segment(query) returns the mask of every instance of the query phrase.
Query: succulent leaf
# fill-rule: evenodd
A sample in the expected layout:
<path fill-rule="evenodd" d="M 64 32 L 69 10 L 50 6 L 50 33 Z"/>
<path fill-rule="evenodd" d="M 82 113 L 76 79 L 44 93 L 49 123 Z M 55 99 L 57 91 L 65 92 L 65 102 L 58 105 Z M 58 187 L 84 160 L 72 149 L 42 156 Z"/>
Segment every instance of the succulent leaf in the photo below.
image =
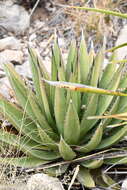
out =
<path fill-rule="evenodd" d="M 77 59 L 77 53 L 76 42 L 74 39 L 71 44 L 70 49 L 68 55 L 67 63 L 66 68 L 66 76 L 67 80 L 69 80 L 71 75 L 71 72 L 72 74 L 75 70 Z"/>
<path fill-rule="evenodd" d="M 111 187 L 111 185 L 113 189 L 120 189 L 120 185 L 115 182 L 117 181 L 114 181 L 111 177 L 106 174 L 103 173 L 102 176 L 102 178 L 105 183 L 105 185 L 106 183 L 108 187 Z"/>
<path fill-rule="evenodd" d="M 13 146 L 15 150 L 24 155 L 20 158 L 16 157 L 8 158 L 3 158 L 3 164 L 9 163 L 25 167 L 32 167 L 48 163 L 53 162 L 47 171 L 51 174 L 55 173 L 59 166 L 58 159 L 63 159 L 62 163 L 63 171 L 64 173 L 70 164 L 80 160 L 81 156 L 85 157 L 93 155 L 99 155 L 102 151 L 100 150 L 104 149 L 103 154 L 110 146 L 110 154 L 113 149 L 111 148 L 127 134 L 127 130 L 126 123 L 121 120 L 127 120 L 127 89 L 123 89 L 127 87 L 126 75 L 123 74 L 124 68 L 123 61 L 119 68 L 115 63 L 115 51 L 109 61 L 109 63 L 104 69 L 104 47 L 95 55 L 93 48 L 88 52 L 84 37 L 82 32 L 81 42 L 78 49 L 75 39 L 72 41 L 69 52 L 67 62 L 68 63 L 64 64 L 56 35 L 52 52 L 51 75 L 46 69 L 40 58 L 34 49 L 29 49 L 31 70 L 32 72 L 33 88 L 22 79 L 11 64 L 5 64 L 5 70 L 16 96 L 17 100 L 15 104 L 10 102 L 0 94 L 0 112 L 13 126 L 17 130 L 17 134 L 11 133 L 11 130 L 7 131 L 3 126 L 0 130 L 0 140 L 3 144 L 7 144 Z M 109 158 L 90 160 L 79 162 L 79 172 L 77 177 L 80 183 L 89 188 L 95 188 L 95 183 L 92 177 L 96 172 L 102 175 L 99 169 L 103 164 L 120 164 L 127 164 L 127 159 L 122 155 L 121 159 L 118 154 L 118 158 Z M 96 180 L 96 184 L 101 184 L 105 187 L 113 184 L 111 179 L 106 176 L 104 176 Z M 108 127 L 115 124 L 115 128 Z M 65 168 L 63 164 L 67 164 Z M 92 170 L 92 174 L 91 176 L 90 170 Z"/>
<path fill-rule="evenodd" d="M 41 78 L 41 74 L 39 68 L 38 60 L 37 56 L 34 51 L 35 50 L 29 49 L 30 55 L 30 61 L 33 79 L 35 89 L 37 98 L 39 103 L 39 105 L 42 111 L 42 113 L 46 115 L 48 122 L 52 125 L 53 125 L 53 121 L 50 111 L 48 100 L 44 85 L 43 84 Z"/>
<path fill-rule="evenodd" d="M 110 104 L 113 98 L 113 96 L 100 96 L 99 100 L 98 107 L 97 115 L 103 114 L 106 110 Z M 118 88 L 122 72 L 123 68 L 123 65 L 121 65 L 117 70 L 112 79 L 112 80 L 108 86 L 108 89 L 114 91 Z"/>
<path fill-rule="evenodd" d="M 80 169 L 78 175 L 78 181 L 83 185 L 86 187 L 90 188 L 94 188 L 95 187 L 95 183 L 88 169 L 84 168 L 85 167 L 80 167 Z"/>
<path fill-rule="evenodd" d="M 65 117 L 64 130 L 64 138 L 67 143 L 71 145 L 76 145 L 78 142 L 80 134 L 80 124 L 78 115 L 75 108 L 72 99 L 69 104 L 67 112 Z"/>
<path fill-rule="evenodd" d="M 99 160 L 94 160 L 86 161 L 82 162 L 81 165 L 87 168 L 92 169 L 96 169 L 101 167 L 104 162 L 103 159 L 97 159 Z"/>
<path fill-rule="evenodd" d="M 83 30 L 82 32 L 82 36 L 79 49 L 79 62 L 80 70 L 81 82 L 85 84 L 87 81 L 88 76 L 90 67 L 89 56 L 87 50 L 86 43 L 84 37 Z"/>
<path fill-rule="evenodd" d="M 90 85 L 96 87 L 97 87 L 98 83 L 100 79 L 102 68 L 102 64 L 104 60 L 104 48 L 102 48 L 96 56 L 94 61 L 95 63 L 94 62 L 91 78 Z"/>
<path fill-rule="evenodd" d="M 59 148 L 60 154 L 64 160 L 71 160 L 75 158 L 76 156 L 76 154 L 69 145 L 65 142 L 63 138 L 61 136 L 60 145 L 59 143 Z"/>
<path fill-rule="evenodd" d="M 44 130 L 38 125 L 37 124 L 38 129 L 38 133 L 40 136 L 41 140 L 41 144 L 42 144 L 48 147 L 52 150 L 57 150 L 58 148 L 57 144 L 56 143 L 53 139 L 49 137 L 47 133 L 44 131 L 46 130 Z"/>
<path fill-rule="evenodd" d="M 100 145 L 96 148 L 98 149 L 103 149 L 108 147 L 111 146 L 119 141 L 123 136 L 127 134 L 127 126 L 123 126 L 125 127 L 122 127 L 116 130 L 112 136 L 109 136 L 101 141 Z"/>
<path fill-rule="evenodd" d="M 125 156 L 126 157 L 121 157 L 115 158 L 105 159 L 104 162 L 106 164 L 111 164 L 109 165 L 115 164 L 116 165 L 127 164 L 127 157 Z"/>
<path fill-rule="evenodd" d="M 96 115 L 97 108 L 98 104 L 98 95 L 93 94 L 89 99 L 89 103 L 86 109 L 86 110 L 83 115 L 81 123 L 81 139 L 93 126 L 95 122 L 96 124 L 96 120 L 88 120 L 87 117 L 89 116 Z"/>
<path fill-rule="evenodd" d="M 19 108 L 14 104 L 5 99 L 1 94 L 0 96 L 0 110 L 1 114 L 2 114 L 12 123 L 19 133 L 24 134 L 34 140 L 39 143 L 41 143 L 41 140 L 39 136 L 37 131 L 37 127 L 35 123 L 35 122 L 28 118 L 28 116 Z"/>
<path fill-rule="evenodd" d="M 54 110 L 56 122 L 57 127 L 59 134 L 62 134 L 63 136 L 64 130 L 64 124 L 66 109 L 66 104 L 65 93 L 64 89 L 62 89 L 56 88 L 55 91 L 55 95 Z"/>
<path fill-rule="evenodd" d="M 9 158 L 0 158 L 0 162 L 5 165 L 6 164 L 8 164 L 20 167 L 27 168 L 36 167 L 43 164 L 47 164 L 51 162 L 49 161 L 43 160 L 38 158 L 29 156 L 30 157 L 25 156 L 23 157 L 17 157 L 11 158 L 13 157 Z"/>
<path fill-rule="evenodd" d="M 102 126 L 100 125 L 99 125 L 96 130 L 92 137 L 88 143 L 77 148 L 76 149 L 77 151 L 85 153 L 89 152 L 96 149 L 100 143 L 102 138 L 103 130 Z"/>

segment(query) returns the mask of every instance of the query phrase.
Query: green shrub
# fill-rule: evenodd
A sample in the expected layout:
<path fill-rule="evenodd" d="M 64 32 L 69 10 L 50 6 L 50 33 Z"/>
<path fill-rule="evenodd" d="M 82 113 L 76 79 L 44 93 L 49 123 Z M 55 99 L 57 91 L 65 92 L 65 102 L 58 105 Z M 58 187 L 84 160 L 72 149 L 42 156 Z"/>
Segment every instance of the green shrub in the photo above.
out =
<path fill-rule="evenodd" d="M 48 73 L 40 58 L 37 55 L 33 49 L 29 49 L 31 71 L 33 76 L 33 89 L 22 80 L 11 64 L 5 64 L 5 70 L 16 96 L 19 105 L 17 105 L 8 101 L 7 99 L 0 95 L 0 111 L 7 119 L 18 131 L 18 135 L 13 134 L 1 128 L 0 131 L 0 141 L 4 142 L 17 148 L 17 150 L 22 152 L 22 156 L 18 157 L 13 157 L 0 158 L 4 165 L 8 163 L 23 167 L 36 167 L 36 166 L 55 163 L 55 169 L 58 169 L 58 166 L 61 165 L 61 172 L 67 169 L 69 164 L 74 163 L 80 165 L 77 178 L 85 187 L 95 187 L 95 183 L 99 181 L 91 177 L 98 173 L 100 174 L 99 168 L 104 164 L 121 163 L 127 164 L 127 158 L 123 156 L 116 159 L 116 154 L 111 156 L 104 156 L 105 153 L 116 153 L 120 150 L 111 148 L 120 141 L 127 133 L 127 126 L 125 125 L 119 126 L 115 128 L 107 128 L 107 126 L 120 123 L 123 121 L 109 118 L 105 119 L 95 119 L 89 120 L 88 117 L 98 115 L 126 112 L 127 108 L 127 99 L 124 88 L 127 86 L 126 77 L 122 77 L 122 73 L 124 68 L 124 64 L 122 64 L 118 67 L 113 63 L 108 64 L 105 69 L 103 68 L 104 56 L 105 51 L 103 47 L 96 56 L 92 48 L 88 54 L 85 41 L 83 35 L 78 49 L 75 41 L 72 41 L 69 52 L 67 62 L 65 65 L 58 44 L 56 39 L 52 51 L 52 57 L 51 74 Z M 105 186 L 113 184 L 113 182 L 109 177 L 104 174 L 102 174 L 101 184 Z M 115 59 L 115 53 L 109 61 L 109 62 Z M 117 92 L 118 89 L 123 89 L 123 92 Z M 53 85 L 64 88 L 59 88 L 52 86 Z M 88 86 L 80 85 L 81 84 L 89 85 Z M 86 93 L 80 92 L 80 90 L 85 92 Z M 65 88 L 71 88 L 67 90 Z"/>

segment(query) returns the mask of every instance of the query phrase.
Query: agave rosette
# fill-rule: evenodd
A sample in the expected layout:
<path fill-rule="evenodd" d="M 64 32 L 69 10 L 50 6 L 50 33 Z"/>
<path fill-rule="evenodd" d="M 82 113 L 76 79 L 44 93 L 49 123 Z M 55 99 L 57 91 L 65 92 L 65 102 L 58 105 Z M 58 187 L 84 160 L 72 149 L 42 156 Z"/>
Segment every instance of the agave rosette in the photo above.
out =
<path fill-rule="evenodd" d="M 126 123 L 116 128 L 107 128 L 108 125 L 118 124 L 122 122 L 120 119 L 106 118 L 97 118 L 90 120 L 87 118 L 91 116 L 103 115 L 107 112 L 109 114 L 115 114 L 127 112 L 127 97 L 125 88 L 127 87 L 127 82 L 126 75 L 122 78 L 122 74 L 124 67 L 123 63 L 119 67 L 113 63 L 107 65 L 105 69 L 103 68 L 104 56 L 104 48 L 102 48 L 96 56 L 92 48 L 88 54 L 85 41 L 83 35 L 82 36 L 79 49 L 77 49 L 75 41 L 72 41 L 69 52 L 67 62 L 65 65 L 56 39 L 52 51 L 52 57 L 51 74 L 49 74 L 41 60 L 33 49 L 29 49 L 30 63 L 32 74 L 33 85 L 34 89 L 32 89 L 26 84 L 15 70 L 11 64 L 5 64 L 5 70 L 16 96 L 19 105 L 10 102 L 0 94 L 0 111 L 17 130 L 20 134 L 18 135 L 13 134 L 1 128 L 0 131 L 0 141 L 14 146 L 24 154 L 20 157 L 6 158 L 0 158 L 3 163 L 8 163 L 24 167 L 33 167 L 54 162 L 54 160 L 56 164 L 58 160 L 69 161 L 80 158 L 104 151 L 112 151 L 111 147 L 123 138 L 127 133 L 127 128 Z M 80 168 L 77 177 L 81 183 L 88 187 L 94 187 L 95 183 L 90 173 L 90 169 L 93 170 L 102 166 L 103 162 L 109 164 L 118 162 L 123 163 L 127 163 L 127 159 L 123 157 L 117 158 L 100 159 L 83 161 L 77 162 L 80 164 Z M 103 181 L 106 186 L 111 181 L 107 176 L 103 174 Z M 117 91 L 119 89 L 124 89 L 121 92 Z M 111 59 L 114 60 L 114 54 Z"/>

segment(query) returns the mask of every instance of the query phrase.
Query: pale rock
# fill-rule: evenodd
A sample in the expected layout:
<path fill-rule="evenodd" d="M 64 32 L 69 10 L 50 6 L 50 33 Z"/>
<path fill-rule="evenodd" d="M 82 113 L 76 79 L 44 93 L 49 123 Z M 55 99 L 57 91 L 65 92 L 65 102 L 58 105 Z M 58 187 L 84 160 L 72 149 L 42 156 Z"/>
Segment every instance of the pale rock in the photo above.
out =
<path fill-rule="evenodd" d="M 5 73 L 3 69 L 0 67 L 0 79 L 4 77 L 5 77 Z"/>
<path fill-rule="evenodd" d="M 1 78 L 0 81 L 0 93 L 5 97 L 8 99 L 10 99 L 10 92 L 12 88 L 11 87 L 9 81 L 7 77 L 3 77 L 5 78 Z"/>
<path fill-rule="evenodd" d="M 32 78 L 32 74 L 31 73 L 29 61 L 26 61 L 24 64 L 15 66 L 16 71 L 21 75 L 24 77 L 31 78 Z"/>
<path fill-rule="evenodd" d="M 125 25 L 121 30 L 115 45 L 116 46 L 120 45 L 124 43 L 127 43 L 127 25 Z M 125 47 L 120 48 L 115 51 L 116 53 L 116 57 L 115 58 L 116 60 L 120 60 L 124 59 L 127 55 L 127 46 L 123 46 Z"/>
<path fill-rule="evenodd" d="M 0 1 L 0 26 L 4 27 L 4 28 L 10 32 L 13 32 L 17 34 L 23 34 L 29 26 L 30 24 L 30 17 L 27 11 L 23 7 L 16 4 L 13 3 L 15 2 L 8 0 L 4 1 Z"/>
<path fill-rule="evenodd" d="M 49 57 L 45 57 L 45 60 L 44 58 L 43 63 L 48 72 L 51 73 L 51 59 Z"/>
<path fill-rule="evenodd" d="M 32 176 L 31 177 L 28 181 L 27 186 L 28 190 L 64 190 L 64 189 L 61 183 L 57 178 L 51 177 L 45 174 L 36 174 Z"/>
<path fill-rule="evenodd" d="M 1 52 L 0 53 L 0 64 L 3 64 L 11 62 L 18 63 L 22 64 L 23 60 L 23 52 L 19 50 L 7 50 L 9 49 L 5 50 Z"/>
<path fill-rule="evenodd" d="M 127 179 L 125 179 L 122 184 L 121 190 L 127 190 Z"/>
<path fill-rule="evenodd" d="M 7 49 L 16 49 L 16 50 L 21 48 L 21 44 L 20 44 L 19 40 L 14 37 L 5 37 L 7 38 L 0 39 L 0 51 Z"/>
<path fill-rule="evenodd" d="M 0 185 L 0 190 L 27 190 L 26 185 L 24 184 L 12 184 L 8 185 Z"/>
<path fill-rule="evenodd" d="M 29 40 L 30 41 L 32 41 L 36 39 L 37 37 L 35 33 L 34 33 L 30 35 Z"/>
<path fill-rule="evenodd" d="M 62 38 L 58 38 L 58 41 L 59 47 L 65 47 L 65 40 Z"/>

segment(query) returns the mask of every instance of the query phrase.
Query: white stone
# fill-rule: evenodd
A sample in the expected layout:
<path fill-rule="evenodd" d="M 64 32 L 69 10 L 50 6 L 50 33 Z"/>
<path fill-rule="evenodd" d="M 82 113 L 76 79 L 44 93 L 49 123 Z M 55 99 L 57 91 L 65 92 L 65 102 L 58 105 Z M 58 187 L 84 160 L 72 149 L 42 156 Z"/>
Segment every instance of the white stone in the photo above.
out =
<path fill-rule="evenodd" d="M 125 179 L 122 184 L 121 190 L 127 190 L 127 179 Z"/>
<path fill-rule="evenodd" d="M 7 50 L 9 49 L 5 50 L 1 52 L 0 53 L 0 64 L 3 64 L 11 62 L 16 62 L 22 64 L 23 60 L 23 52 L 19 50 Z"/>
<path fill-rule="evenodd" d="M 12 184 L 8 185 L 0 185 L 0 190 L 27 190 L 26 185 L 24 184 Z"/>
<path fill-rule="evenodd" d="M 7 49 L 20 49 L 21 48 L 21 44 L 20 44 L 19 40 L 14 37 L 5 37 L 7 38 L 0 39 L 0 51 Z"/>
<path fill-rule="evenodd" d="M 34 32 L 31 36 L 30 34 L 29 41 L 31 41 L 35 40 L 37 36 L 36 35 Z"/>
<path fill-rule="evenodd" d="M 36 174 L 32 176 L 28 181 L 27 186 L 28 190 L 64 190 L 64 189 L 61 183 L 57 178 L 51 177 L 45 174 Z"/>
<path fill-rule="evenodd" d="M 115 46 L 122 45 L 120 44 L 127 43 L 127 25 L 126 25 L 122 28 L 124 29 L 121 29 L 120 33 L 116 42 Z M 123 46 L 125 47 L 120 48 L 115 51 L 116 53 L 116 58 L 114 59 L 119 60 L 120 60 L 124 59 L 127 55 L 127 46 Z"/>
<path fill-rule="evenodd" d="M 32 74 L 31 73 L 29 61 L 26 61 L 25 63 L 21 65 L 17 65 L 15 68 L 17 72 L 21 75 L 25 77 L 32 78 Z"/>
<path fill-rule="evenodd" d="M 0 79 L 0 93 L 5 97 L 8 99 L 10 99 L 10 94 L 11 96 L 10 92 L 11 94 L 11 89 L 12 89 L 9 82 L 7 77 L 3 77 L 5 78 Z"/>
<path fill-rule="evenodd" d="M 10 32 L 13 32 L 17 34 L 23 34 L 29 26 L 30 22 L 30 17 L 27 11 L 23 7 L 16 4 L 13 4 L 13 2 L 8 0 L 4 1 L 0 1 L 0 26 L 4 27 L 4 28 Z"/>
<path fill-rule="evenodd" d="M 65 47 L 65 40 L 62 38 L 58 38 L 58 41 L 59 47 Z"/>

